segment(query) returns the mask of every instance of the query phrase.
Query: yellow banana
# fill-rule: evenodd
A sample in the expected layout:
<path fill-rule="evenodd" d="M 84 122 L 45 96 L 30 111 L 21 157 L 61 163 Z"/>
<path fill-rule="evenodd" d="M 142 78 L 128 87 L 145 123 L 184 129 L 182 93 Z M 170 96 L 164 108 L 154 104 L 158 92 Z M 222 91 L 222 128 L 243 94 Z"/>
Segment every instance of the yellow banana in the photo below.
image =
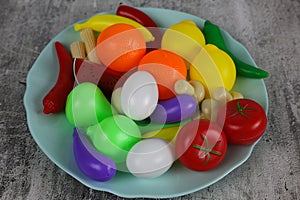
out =
<path fill-rule="evenodd" d="M 93 16 L 86 21 L 86 22 L 79 24 L 75 24 L 74 27 L 75 31 L 77 31 L 86 28 L 90 28 L 95 31 L 101 32 L 106 28 L 114 24 L 121 23 L 128 24 L 134 26 L 134 27 L 139 29 L 143 35 L 146 41 L 146 42 L 153 41 L 155 39 L 151 32 L 148 29 L 137 22 L 128 18 L 112 14 L 100 14 L 102 15 L 97 15 Z"/>

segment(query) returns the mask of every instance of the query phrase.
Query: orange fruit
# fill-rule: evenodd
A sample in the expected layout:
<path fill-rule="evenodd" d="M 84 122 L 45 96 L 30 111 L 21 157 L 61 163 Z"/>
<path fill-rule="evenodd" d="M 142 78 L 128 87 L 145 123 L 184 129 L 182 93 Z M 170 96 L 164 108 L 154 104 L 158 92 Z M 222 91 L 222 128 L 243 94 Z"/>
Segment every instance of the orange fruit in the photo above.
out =
<path fill-rule="evenodd" d="M 114 24 L 105 29 L 100 34 L 97 39 L 97 46 L 96 48 L 97 54 L 101 62 L 110 68 L 117 71 L 122 72 L 126 72 L 133 68 L 137 66 L 140 60 L 144 55 L 146 51 L 146 42 L 140 30 L 130 25 L 126 24 Z"/>
<path fill-rule="evenodd" d="M 181 79 L 186 79 L 187 71 L 186 66 L 184 60 L 180 56 L 176 54 L 166 50 L 158 49 L 159 50 L 154 50 L 148 53 L 141 59 L 139 63 L 138 70 L 146 71 L 153 75 L 158 85 L 159 97 L 160 100 L 163 100 L 171 98 L 175 96 L 174 86 L 176 82 Z"/>

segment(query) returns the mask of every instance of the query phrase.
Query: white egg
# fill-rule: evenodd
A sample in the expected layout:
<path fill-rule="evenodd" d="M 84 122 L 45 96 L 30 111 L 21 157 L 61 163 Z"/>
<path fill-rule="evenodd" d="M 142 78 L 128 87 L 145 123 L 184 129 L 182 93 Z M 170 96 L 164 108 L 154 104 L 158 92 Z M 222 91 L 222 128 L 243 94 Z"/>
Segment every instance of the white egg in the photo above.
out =
<path fill-rule="evenodd" d="M 149 139 L 145 139 L 139 142 L 132 147 L 127 156 L 126 163 L 129 172 L 138 177 L 143 178 L 154 178 L 159 176 L 165 173 L 172 165 L 175 159 L 175 155 L 173 146 L 165 140 L 157 138 L 151 138 Z"/>
<path fill-rule="evenodd" d="M 150 116 L 154 110 L 157 104 L 158 100 L 158 91 L 157 84 L 154 78 L 150 73 L 143 71 L 137 71 L 130 76 L 125 82 L 122 88 L 121 95 L 121 106 L 124 113 L 129 117 L 135 120 L 142 120 Z"/>

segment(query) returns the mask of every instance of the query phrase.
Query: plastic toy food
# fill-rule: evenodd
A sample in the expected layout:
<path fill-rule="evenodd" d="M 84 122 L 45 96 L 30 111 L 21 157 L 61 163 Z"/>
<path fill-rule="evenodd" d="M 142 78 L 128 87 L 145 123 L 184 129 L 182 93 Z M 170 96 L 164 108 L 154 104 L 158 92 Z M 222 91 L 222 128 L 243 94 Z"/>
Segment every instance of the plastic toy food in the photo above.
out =
<path fill-rule="evenodd" d="M 220 103 L 215 100 L 216 99 L 211 98 L 207 98 L 203 100 L 201 104 L 201 110 L 202 114 L 206 120 L 207 119 L 208 119 L 215 122 L 216 118 L 217 118 L 217 114 L 220 107 Z M 221 103 L 225 103 L 227 102 L 223 102 Z"/>
<path fill-rule="evenodd" d="M 201 50 L 201 46 L 205 46 L 205 40 L 204 36 L 201 31 L 193 21 L 189 20 L 185 20 L 171 26 L 164 32 L 162 40 L 162 49 L 168 50 L 173 52 L 179 55 L 184 59 L 189 62 L 191 62 L 197 53 Z"/>
<path fill-rule="evenodd" d="M 215 88 L 214 92 L 213 90 L 212 98 L 214 99 L 220 103 L 226 103 L 228 101 L 232 100 L 233 97 L 232 96 L 228 90 L 226 88 L 222 87 L 217 87 L 219 88 Z"/>
<path fill-rule="evenodd" d="M 111 105 L 107 100 L 99 88 L 93 83 L 86 82 L 78 85 L 72 90 L 68 96 L 66 106 L 66 110 L 65 108 L 67 118 L 70 123 L 76 127 L 81 128 L 85 128 L 92 125 L 96 124 L 100 121 L 112 115 Z"/>
<path fill-rule="evenodd" d="M 105 65 L 101 64 L 94 63 L 87 60 L 86 60 L 75 58 L 73 61 L 73 71 L 76 83 L 79 84 L 84 82 L 88 82 L 96 84 L 101 90 L 107 99 L 110 100 L 112 93 L 113 90 L 115 86 L 118 81 L 123 75 L 123 73 L 118 72 L 106 67 Z"/>
<path fill-rule="evenodd" d="M 139 29 L 143 35 L 146 41 L 152 41 L 155 39 L 150 31 L 146 28 L 137 22 L 128 18 L 112 14 L 104 14 L 100 15 L 96 15 L 92 17 L 87 21 L 81 24 L 75 24 L 74 27 L 75 31 L 77 31 L 86 28 L 90 28 L 93 30 L 100 32 L 109 27 L 116 24 L 127 24 Z"/>
<path fill-rule="evenodd" d="M 149 31 L 154 35 L 155 39 L 154 41 L 147 43 L 147 46 L 149 46 L 151 50 L 152 49 L 156 49 L 160 48 L 161 44 L 161 40 L 162 34 L 161 30 L 158 28 L 156 23 L 147 15 L 143 12 L 142 11 L 130 6 L 124 5 L 120 5 L 117 9 L 116 13 L 117 15 L 131 19 L 139 23 L 145 27 L 149 28 Z"/>
<path fill-rule="evenodd" d="M 75 41 L 70 44 L 70 53 L 71 51 L 72 58 L 76 58 L 85 59 L 86 57 L 86 53 L 85 46 L 84 42 L 80 41 Z"/>
<path fill-rule="evenodd" d="M 176 141 L 176 154 L 183 165 L 188 168 L 197 171 L 204 171 L 212 169 L 216 167 L 223 159 L 226 153 L 227 149 L 227 140 L 225 135 L 221 128 L 216 124 L 208 120 L 193 120 L 184 126 L 180 131 L 177 136 Z"/>
<path fill-rule="evenodd" d="M 86 50 L 87 58 L 91 61 L 96 63 L 100 63 L 100 62 L 95 50 L 96 44 L 96 40 L 95 35 L 92 29 L 88 28 L 86 28 L 81 31 L 80 32 L 80 36 L 83 42 L 84 42 L 85 50 Z"/>
<path fill-rule="evenodd" d="M 120 5 L 117 9 L 116 13 L 117 15 L 125 17 L 133 20 L 146 27 L 157 27 L 156 23 L 147 15 L 143 12 L 133 7 L 125 5 Z"/>
<path fill-rule="evenodd" d="M 223 126 L 223 130 L 225 133 L 229 142 L 233 144 L 243 145 L 247 145 L 252 143 L 258 140 L 263 134 L 266 128 L 267 124 L 267 119 L 266 114 L 263 108 L 256 102 L 252 100 L 248 99 L 235 99 L 237 100 L 230 101 L 219 110 L 218 117 L 218 123 Z"/>
<path fill-rule="evenodd" d="M 234 91 L 230 91 L 231 97 L 232 95 L 232 100 L 239 99 L 245 98 L 244 97 L 240 92 Z"/>
<path fill-rule="evenodd" d="M 186 80 L 182 79 L 177 81 L 176 82 L 174 85 L 174 90 L 177 95 L 183 94 L 194 95 L 195 91 L 194 87 Z"/>
<path fill-rule="evenodd" d="M 189 83 L 193 86 L 194 90 L 194 95 L 198 103 L 199 103 L 204 99 L 205 95 L 205 89 L 203 85 L 203 83 L 202 85 L 199 81 L 195 80 L 190 80 Z"/>
<path fill-rule="evenodd" d="M 89 141 L 85 133 L 79 131 L 78 129 L 74 128 L 73 139 L 73 146 L 74 156 L 77 164 L 80 170 L 87 176 L 92 179 L 99 181 L 107 181 L 111 179 L 115 176 L 116 172 L 116 166 L 113 160 L 97 152 Z"/>
<path fill-rule="evenodd" d="M 173 163 L 175 159 L 174 153 L 172 148 L 170 144 L 164 140 L 156 138 L 150 139 L 145 139 L 135 144 L 129 152 L 126 160 L 126 164 L 129 171 L 134 175 L 141 178 L 154 178 L 159 176 L 166 172 L 170 168 Z"/>
<path fill-rule="evenodd" d="M 171 98 L 175 96 L 174 85 L 178 80 L 182 79 L 186 79 L 187 74 L 186 67 L 184 61 L 181 57 L 176 54 L 166 50 L 158 49 L 160 50 L 155 50 L 148 53 L 141 59 L 139 63 L 138 70 L 142 71 L 146 71 L 153 75 L 158 85 L 159 97 L 160 100 L 163 100 Z"/>
<path fill-rule="evenodd" d="M 235 82 L 236 78 L 236 69 L 234 63 L 229 55 L 214 45 L 209 44 L 204 46 L 202 50 L 196 56 L 192 62 L 192 65 L 190 69 L 190 75 L 191 79 L 197 80 L 202 83 L 206 90 L 206 97 L 210 97 L 214 89 L 218 87 L 224 87 L 228 90 L 231 90 Z"/>
<path fill-rule="evenodd" d="M 146 44 L 145 40 L 143 36 L 139 30 L 133 26 L 126 24 L 116 24 L 109 27 L 102 31 L 97 40 L 97 53 L 100 61 L 110 68 L 117 71 L 122 72 L 126 72 L 133 68 L 137 66 L 140 60 L 146 52 Z"/>
<path fill-rule="evenodd" d="M 247 77 L 252 78 L 265 78 L 269 76 L 269 73 L 263 70 L 250 65 L 245 63 L 240 60 L 234 55 L 231 52 L 227 47 L 227 46 L 224 41 L 222 34 L 219 28 L 219 27 L 207 20 L 206 19 L 205 24 L 203 31 L 204 35 L 205 35 L 206 41 L 209 44 L 213 44 L 217 46 L 219 48 L 227 53 L 233 60 L 235 64 L 237 72 L 238 75 Z"/>
<path fill-rule="evenodd" d="M 87 130 L 87 134 L 90 138 L 94 146 L 98 151 L 114 160 L 118 164 L 126 161 L 126 157 L 128 152 L 134 144 L 141 140 L 141 134 L 139 129 L 135 122 L 129 118 L 125 116 L 121 115 L 114 115 L 103 120 L 99 123 L 93 126 L 90 126 Z"/>
<path fill-rule="evenodd" d="M 137 120 L 142 120 L 150 116 L 154 110 L 157 104 L 158 98 L 158 91 L 156 82 L 153 76 L 149 73 L 145 71 L 137 71 L 130 76 L 126 81 L 123 86 L 121 92 L 120 101 L 121 99 L 121 107 L 123 112 L 132 119 Z"/>
<path fill-rule="evenodd" d="M 181 127 L 179 126 L 176 126 L 172 127 L 164 128 L 157 130 L 151 131 L 143 134 L 142 137 L 143 138 L 158 138 L 163 139 L 169 142 L 174 142 L 176 138 L 177 134 L 179 131 Z"/>
<path fill-rule="evenodd" d="M 121 95 L 122 87 L 120 87 L 115 89 L 114 88 L 111 98 L 111 104 L 114 108 L 117 113 L 120 114 L 124 114 L 121 104 Z"/>
<path fill-rule="evenodd" d="M 166 100 L 158 102 L 158 104 L 154 111 L 151 115 L 150 117 L 152 121 L 158 123 L 162 124 L 167 123 L 174 123 L 182 121 L 190 117 L 195 113 L 198 106 L 196 101 L 193 97 L 189 95 L 183 94 L 184 95 L 179 95 L 171 99 Z"/>
<path fill-rule="evenodd" d="M 60 42 L 55 42 L 55 47 L 59 63 L 59 74 L 56 83 L 47 95 L 44 97 L 43 102 L 44 110 L 42 111 L 46 114 L 53 113 L 57 113 L 61 111 L 65 108 L 66 102 L 67 97 L 69 93 L 73 88 L 74 84 L 74 79 L 72 71 L 72 59 L 69 53 L 68 52 Z"/>

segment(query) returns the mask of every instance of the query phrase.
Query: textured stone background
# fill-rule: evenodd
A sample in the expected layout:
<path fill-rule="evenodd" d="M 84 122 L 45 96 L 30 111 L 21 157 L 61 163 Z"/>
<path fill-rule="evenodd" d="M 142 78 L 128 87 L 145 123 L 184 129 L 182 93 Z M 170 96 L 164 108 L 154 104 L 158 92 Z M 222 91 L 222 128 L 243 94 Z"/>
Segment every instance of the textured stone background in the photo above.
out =
<path fill-rule="evenodd" d="M 227 31 L 247 48 L 258 65 L 271 73 L 271 77 L 264 80 L 269 94 L 269 125 L 262 139 L 255 148 L 249 160 L 220 181 L 200 191 L 182 197 L 174 198 L 179 200 L 202 199 L 284 199 L 300 199 L 300 103 L 299 99 L 300 95 L 300 0 L 197 0 L 167 1 L 130 0 L 122 2 L 134 6 L 166 8 L 186 12 L 213 21 Z M 88 17 L 98 12 L 115 9 L 120 1 L 113 0 L 109 1 L 99 0 L 95 1 L 73 0 L 64 1 L 60 0 L 0 0 L 0 147 L 0 199 L 7 199 L 124 199 L 105 192 L 95 191 L 84 186 L 53 164 L 38 147 L 31 136 L 27 127 L 26 117 L 23 102 L 23 97 L 26 86 L 26 77 L 29 70 L 41 51 L 52 38 L 67 26 L 77 21 Z"/>

